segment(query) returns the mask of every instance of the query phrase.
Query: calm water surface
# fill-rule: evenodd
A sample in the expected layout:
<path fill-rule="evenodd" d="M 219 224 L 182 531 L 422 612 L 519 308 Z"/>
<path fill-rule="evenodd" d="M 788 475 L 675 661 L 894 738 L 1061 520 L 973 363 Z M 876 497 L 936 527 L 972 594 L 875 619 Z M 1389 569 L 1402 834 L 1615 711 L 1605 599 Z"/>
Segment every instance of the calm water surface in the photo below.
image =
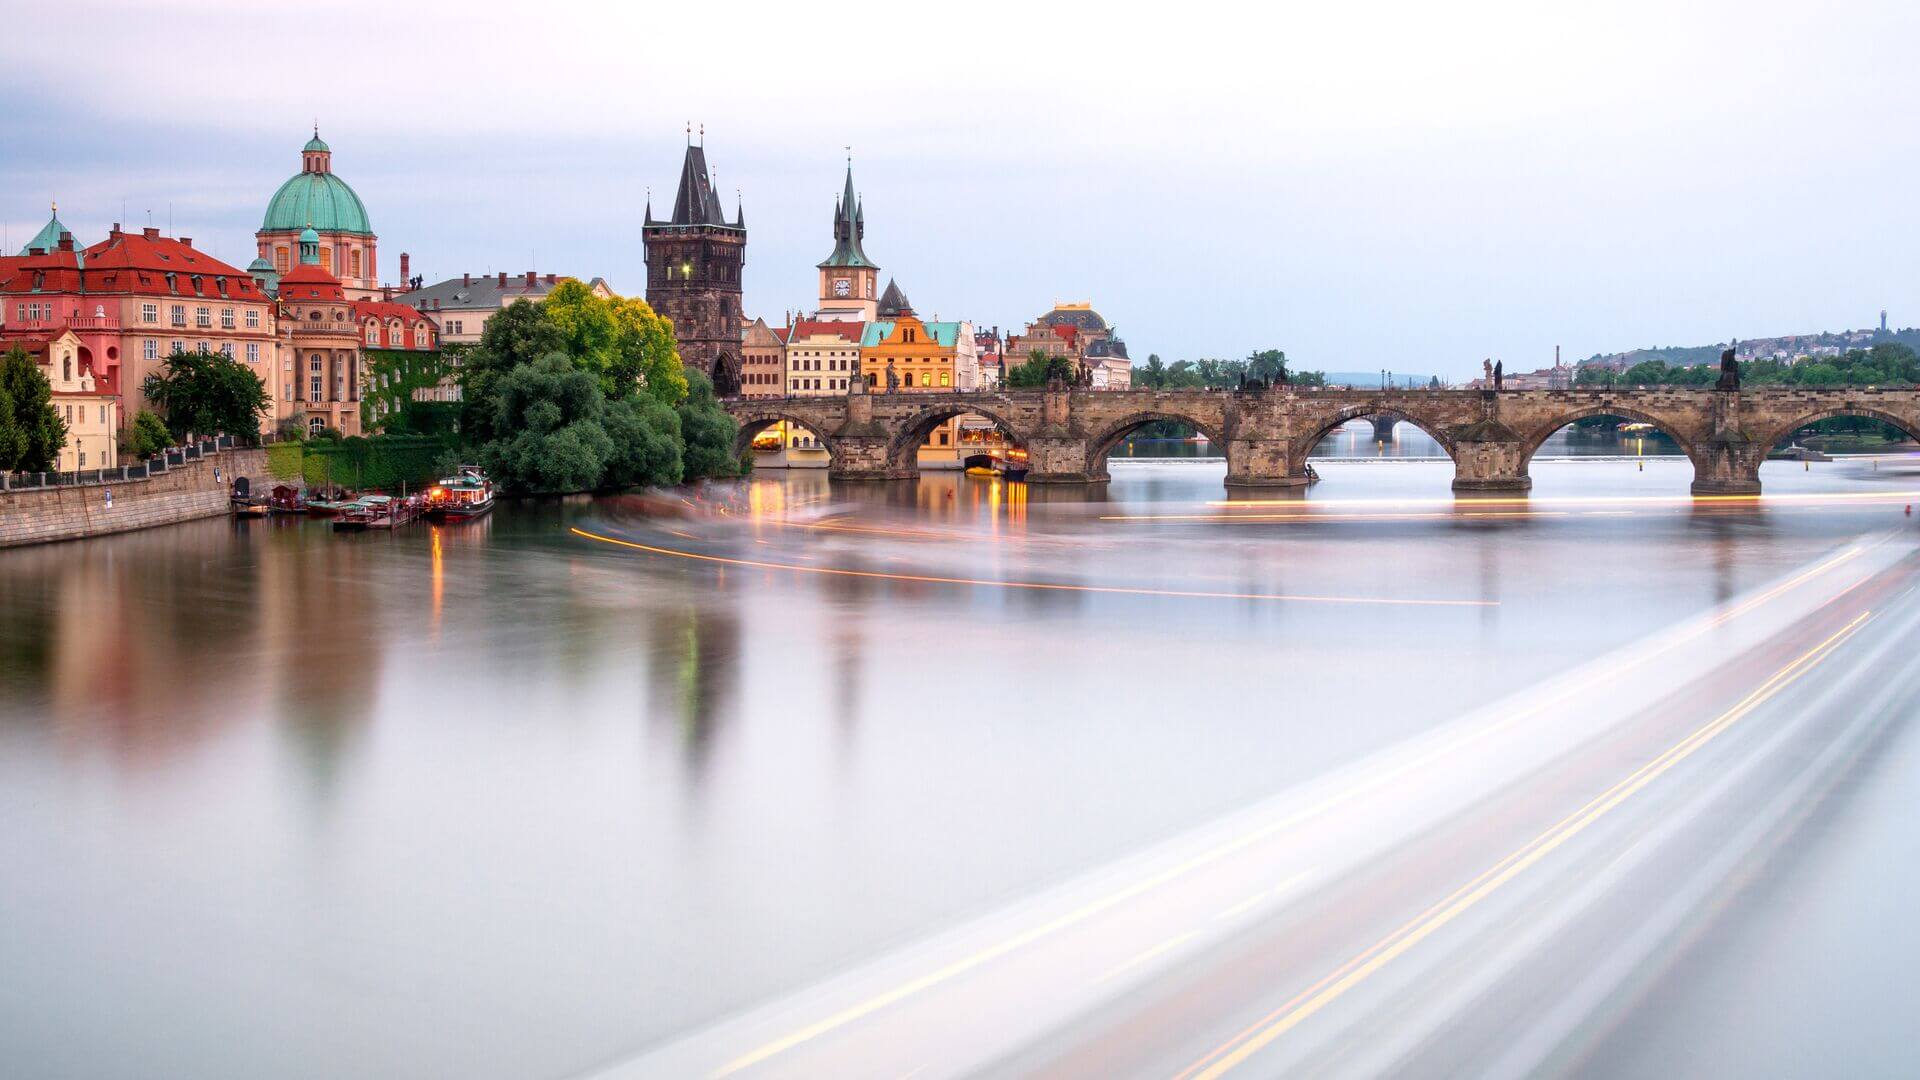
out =
<path fill-rule="evenodd" d="M 1029 489 L 946 473 L 903 485 L 830 487 L 821 471 L 774 473 L 690 493 L 510 504 L 480 522 L 346 537 L 303 520 L 213 521 L 0 556 L 0 1073 L 37 1077 L 564 1076 L 629 1053 L 1210 819 L 1705 609 L 1873 530 L 1914 527 L 1897 506 L 1781 503 L 1725 510 L 1690 507 L 1684 458 L 1537 463 L 1532 504 L 1495 513 L 1453 508 L 1445 462 L 1328 460 L 1300 518 L 1227 521 L 1219 460 L 1117 462 L 1104 490 Z M 1765 466 L 1769 494 L 1920 490 L 1920 464 L 1892 458 Z"/>

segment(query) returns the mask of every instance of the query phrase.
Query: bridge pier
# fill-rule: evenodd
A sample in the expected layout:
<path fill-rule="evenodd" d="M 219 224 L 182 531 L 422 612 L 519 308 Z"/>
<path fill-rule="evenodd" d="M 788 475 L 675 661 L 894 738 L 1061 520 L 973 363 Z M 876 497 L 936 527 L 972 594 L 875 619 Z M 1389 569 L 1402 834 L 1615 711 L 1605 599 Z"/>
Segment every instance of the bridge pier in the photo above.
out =
<path fill-rule="evenodd" d="M 835 437 L 828 473 L 831 480 L 876 481 L 907 479 L 916 475 L 915 470 L 895 465 L 890 452 L 891 439 L 884 436 L 842 434 Z"/>
<path fill-rule="evenodd" d="M 1393 441 L 1395 427 L 1397 419 L 1390 417 L 1383 417 L 1375 416 L 1372 420 L 1375 442 L 1384 443 L 1389 443 Z"/>
<path fill-rule="evenodd" d="M 1305 487 L 1308 483 L 1304 469 L 1304 453 L 1297 461 L 1288 440 L 1251 437 L 1235 437 L 1228 440 L 1225 449 L 1227 464 L 1226 486 L 1232 489 L 1264 489 Z"/>
<path fill-rule="evenodd" d="M 1455 471 L 1451 489 L 1457 493 L 1524 493 L 1530 490 L 1532 481 L 1528 470 L 1530 456 L 1524 440 L 1498 419 L 1498 400 L 1493 392 L 1484 392 L 1482 420 L 1455 428 L 1451 433 Z"/>
<path fill-rule="evenodd" d="M 1027 484 L 1091 484 L 1109 480 L 1104 461 L 1092 461 L 1093 449 L 1084 438 L 1060 432 L 1032 437 L 1027 440 L 1028 464 Z"/>
<path fill-rule="evenodd" d="M 1717 436 L 1693 458 L 1695 474 L 1691 487 L 1692 495 L 1758 494 L 1762 491 L 1758 470 L 1767 448 L 1757 448 L 1743 439 Z"/>

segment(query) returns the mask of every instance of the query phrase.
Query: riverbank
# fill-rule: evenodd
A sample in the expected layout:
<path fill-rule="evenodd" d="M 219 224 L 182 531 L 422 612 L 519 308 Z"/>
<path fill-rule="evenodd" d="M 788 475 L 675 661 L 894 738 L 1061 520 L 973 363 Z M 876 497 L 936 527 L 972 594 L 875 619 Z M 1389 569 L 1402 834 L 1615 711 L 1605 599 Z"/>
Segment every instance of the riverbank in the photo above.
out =
<path fill-rule="evenodd" d="M 149 476 L 130 479 L 0 491 L 0 548 L 59 542 L 137 530 L 221 515 L 228 511 L 229 488 L 235 476 L 248 476 L 257 488 L 269 479 L 266 452 L 255 447 L 211 451 Z"/>

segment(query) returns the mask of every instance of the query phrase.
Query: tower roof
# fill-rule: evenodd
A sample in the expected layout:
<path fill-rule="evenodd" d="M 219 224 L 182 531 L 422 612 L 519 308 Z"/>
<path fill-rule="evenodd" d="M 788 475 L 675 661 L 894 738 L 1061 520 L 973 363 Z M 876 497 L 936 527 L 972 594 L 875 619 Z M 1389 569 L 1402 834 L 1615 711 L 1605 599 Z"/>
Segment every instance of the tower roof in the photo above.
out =
<path fill-rule="evenodd" d="M 270 200 L 260 231 L 265 232 L 297 231 L 308 225 L 321 232 L 339 232 L 372 235 L 370 222 L 363 203 L 351 187 L 330 171 L 330 166 L 323 162 L 319 171 L 308 171 L 303 160 L 303 170 L 283 183 Z M 316 133 L 303 149 L 303 153 L 331 153 Z"/>
<path fill-rule="evenodd" d="M 857 267 L 879 269 L 863 252 L 864 214 L 853 185 L 850 162 L 846 174 L 843 193 L 836 205 L 834 228 L 835 246 L 828 258 L 818 265 L 822 268 L 837 267 Z"/>
<path fill-rule="evenodd" d="M 46 252 L 51 252 L 59 249 L 62 234 L 71 235 L 70 230 L 57 218 L 57 205 L 53 210 L 49 220 L 19 252 L 20 256 L 28 255 L 32 249 L 38 248 Z"/>
<path fill-rule="evenodd" d="M 712 188 L 711 177 L 704 156 L 704 147 L 690 144 L 686 149 L 686 154 L 669 224 L 677 226 L 711 226 L 727 228 L 744 228 L 742 215 L 740 224 L 729 223 L 726 219 L 718 197 Z"/>
<path fill-rule="evenodd" d="M 877 312 L 881 319 L 894 319 L 903 314 L 912 314 L 912 306 L 894 280 L 890 278 L 877 307 Z"/>

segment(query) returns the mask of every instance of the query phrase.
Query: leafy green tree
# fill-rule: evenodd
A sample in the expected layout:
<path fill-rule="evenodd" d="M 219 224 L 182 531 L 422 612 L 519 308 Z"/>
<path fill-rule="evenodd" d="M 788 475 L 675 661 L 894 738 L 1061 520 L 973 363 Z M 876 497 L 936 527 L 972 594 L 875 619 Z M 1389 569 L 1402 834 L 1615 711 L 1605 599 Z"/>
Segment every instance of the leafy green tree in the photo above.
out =
<path fill-rule="evenodd" d="M 16 344 L 0 358 L 0 418 L 0 470 L 36 472 L 51 470 L 66 439 L 66 426 L 51 403 L 51 385 L 30 354 Z"/>
<path fill-rule="evenodd" d="M 494 420 L 497 413 L 493 383 L 514 368 L 566 350 L 566 338 L 548 315 L 543 304 L 522 302 L 510 304 L 487 320 L 480 341 L 459 359 L 464 408 L 460 423 L 463 435 L 477 444 L 488 442 L 495 435 Z"/>
<path fill-rule="evenodd" d="M 271 408 L 264 383 L 242 363 L 218 353 L 176 350 L 164 362 L 164 371 L 148 375 L 142 389 L 148 399 L 158 405 L 175 440 L 190 435 L 228 434 L 250 445 L 258 441 L 260 418 Z"/>
<path fill-rule="evenodd" d="M 615 445 L 602 483 L 611 487 L 672 484 L 680 482 L 684 474 L 680 415 L 674 408 L 645 394 L 638 394 L 622 400 L 608 403 L 602 424 Z"/>
<path fill-rule="evenodd" d="M 122 439 L 122 447 L 142 460 L 150 459 L 173 444 L 171 434 L 159 416 L 147 409 L 141 409 L 135 415 L 126 434 Z"/>
<path fill-rule="evenodd" d="M 599 486 L 615 448 L 601 421 L 606 403 L 595 376 L 576 367 L 564 353 L 556 352 L 544 358 L 516 366 L 491 381 L 493 413 L 489 426 L 496 436 L 480 448 L 480 463 L 502 484 L 512 490 L 541 493 L 591 490 Z"/>
<path fill-rule="evenodd" d="M 1286 368 L 1287 358 L 1284 350 L 1268 349 L 1251 353 L 1246 362 L 1246 371 L 1249 377 L 1265 380 L 1276 380 Z"/>
<path fill-rule="evenodd" d="M 1034 349 L 1029 352 L 1027 360 L 1009 370 L 1005 377 L 1005 384 L 1011 388 L 1041 388 L 1047 386 L 1055 377 L 1069 383 L 1075 378 L 1074 365 L 1064 357 L 1051 356 L 1042 350 Z"/>
<path fill-rule="evenodd" d="M 677 408 L 680 421 L 680 431 L 684 447 L 682 455 L 685 474 L 688 478 L 734 475 L 737 468 L 733 447 L 737 432 L 737 422 L 718 404 L 709 378 L 698 372 L 689 372 L 687 376 L 688 392 Z"/>
<path fill-rule="evenodd" d="M 1134 374 L 1134 381 L 1146 388 L 1157 389 L 1165 387 L 1167 376 L 1167 367 L 1157 354 L 1149 354 L 1145 363 Z"/>
<path fill-rule="evenodd" d="M 619 329 L 615 361 L 612 370 L 619 392 L 611 396 L 623 397 L 637 385 L 657 401 L 671 406 L 680 403 L 690 392 L 671 321 L 657 314 L 642 298 L 630 297 L 612 301 L 612 315 Z"/>
<path fill-rule="evenodd" d="M 614 317 L 611 303 L 595 295 L 589 286 L 575 278 L 567 278 L 557 283 L 540 305 L 563 338 L 565 351 L 577 365 L 599 376 L 606 376 L 615 365 L 621 327 Z M 603 381 L 603 391 L 612 389 Z"/>

